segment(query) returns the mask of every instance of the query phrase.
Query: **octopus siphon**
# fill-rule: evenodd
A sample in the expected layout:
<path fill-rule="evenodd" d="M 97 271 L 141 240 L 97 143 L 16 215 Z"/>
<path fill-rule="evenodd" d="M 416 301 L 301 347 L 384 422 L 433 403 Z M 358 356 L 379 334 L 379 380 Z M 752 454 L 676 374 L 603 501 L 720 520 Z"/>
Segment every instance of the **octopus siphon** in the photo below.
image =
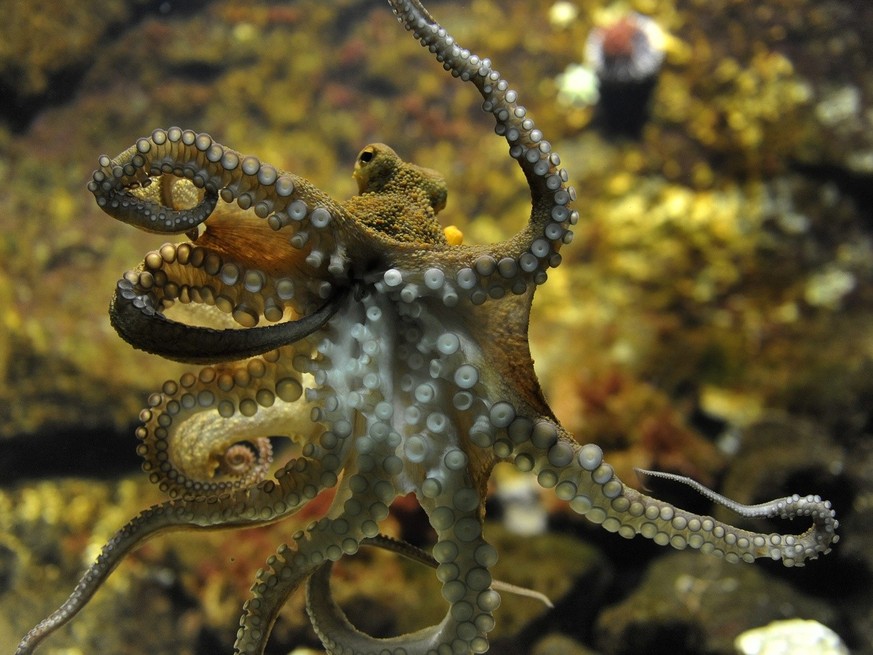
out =
<path fill-rule="evenodd" d="M 258 574 L 243 608 L 234 652 L 262 654 L 282 604 L 302 584 L 311 623 L 328 652 L 338 654 L 418 654 L 485 653 L 503 588 L 489 573 L 498 556 L 483 534 L 487 482 L 495 464 L 502 461 L 530 474 L 577 513 L 626 539 L 639 534 L 661 545 L 695 549 L 736 562 L 768 557 L 794 567 L 830 551 L 838 524 L 830 503 L 814 495 L 794 495 L 753 506 L 740 505 L 683 476 L 653 473 L 688 485 L 745 517 L 806 517 L 812 525 L 800 535 L 754 533 L 696 515 L 634 490 L 618 479 L 596 444 L 580 445 L 558 422 L 543 396 L 531 360 L 527 335 L 533 293 L 556 265 L 580 215 L 572 208 L 575 194 L 561 160 L 492 63 L 459 46 L 417 0 L 389 0 L 396 16 L 454 77 L 473 84 L 528 182 L 532 203 L 529 221 L 512 239 L 492 245 L 466 245 L 456 230 L 441 227 L 436 216 L 446 204 L 446 184 L 438 172 L 403 161 L 390 147 L 377 143 L 360 150 L 353 172 L 360 194 L 340 203 L 306 180 L 221 145 L 206 134 L 174 127 L 156 130 L 113 159 L 103 155 L 88 187 L 105 213 L 145 231 L 187 235 L 189 241 L 161 246 L 119 280 L 110 309 L 111 323 L 136 349 L 204 367 L 167 383 L 149 398 L 137 435 L 145 472 L 170 498 L 141 512 L 115 534 L 60 608 L 33 628 L 18 645 L 17 655 L 31 654 L 42 640 L 76 615 L 130 550 L 163 531 L 252 527 L 293 515 L 326 488 L 335 491 L 328 512 L 282 544 Z M 385 548 L 435 566 L 447 612 L 439 624 L 393 638 L 374 638 L 356 629 L 333 600 L 329 586 L 332 564 L 366 546 Z M 430 554 L 379 534 L 393 499 L 412 493 L 428 518 L 436 539 Z M 281 466 L 274 465 L 270 437 L 284 436 L 298 444 L 293 456 Z"/>

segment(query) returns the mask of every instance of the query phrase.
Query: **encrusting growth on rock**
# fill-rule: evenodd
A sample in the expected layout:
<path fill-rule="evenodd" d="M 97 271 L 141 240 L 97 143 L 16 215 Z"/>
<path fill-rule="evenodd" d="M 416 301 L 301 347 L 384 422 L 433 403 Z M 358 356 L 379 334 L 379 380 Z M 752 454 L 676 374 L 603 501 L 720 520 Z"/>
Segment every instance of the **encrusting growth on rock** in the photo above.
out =
<path fill-rule="evenodd" d="M 243 610 L 235 648 L 237 653 L 262 653 L 281 605 L 301 585 L 308 582 L 307 607 L 313 625 L 329 653 L 485 653 L 500 597 L 490 571 L 499 555 L 483 536 L 486 486 L 494 465 L 502 461 L 531 474 L 578 513 L 627 539 L 639 534 L 659 544 L 693 548 L 738 562 L 770 557 L 796 566 L 829 551 L 838 525 L 829 503 L 816 496 L 791 496 L 768 503 L 756 516 L 807 517 L 813 524 L 800 536 L 754 533 L 685 511 L 631 489 L 618 479 L 596 444 L 580 445 L 560 426 L 542 395 L 528 350 L 527 324 L 535 288 L 546 282 L 579 217 L 561 160 L 492 63 L 458 46 L 417 0 L 390 1 L 401 22 L 455 77 L 475 85 L 529 185 L 533 205 L 526 225 L 509 241 L 486 246 L 461 245 L 458 231 L 441 228 L 435 216 L 446 203 L 446 187 L 438 173 L 403 162 L 389 147 L 377 143 L 361 150 L 355 169 L 360 196 L 337 203 L 304 179 L 227 148 L 205 134 L 178 128 L 158 129 L 115 158 L 101 157 L 88 188 L 109 215 L 150 232 L 192 235 L 194 240 L 161 246 L 118 282 L 112 306 L 113 325 L 132 346 L 173 359 L 207 365 L 168 383 L 150 397 L 137 434 L 145 471 L 172 499 L 144 510 L 114 535 L 63 605 L 24 637 L 16 653 L 25 655 L 84 606 L 126 554 L 154 535 L 163 531 L 250 527 L 274 522 L 297 512 L 324 489 L 336 488 L 329 511 L 283 544 L 259 572 Z M 386 640 L 356 631 L 334 602 L 328 585 L 332 563 L 366 545 L 398 549 L 379 540 L 380 524 L 394 498 L 413 493 L 438 538 L 431 553 L 447 608 L 440 624 Z M 279 435 L 298 443 L 297 454 L 270 475 L 270 438 Z"/>

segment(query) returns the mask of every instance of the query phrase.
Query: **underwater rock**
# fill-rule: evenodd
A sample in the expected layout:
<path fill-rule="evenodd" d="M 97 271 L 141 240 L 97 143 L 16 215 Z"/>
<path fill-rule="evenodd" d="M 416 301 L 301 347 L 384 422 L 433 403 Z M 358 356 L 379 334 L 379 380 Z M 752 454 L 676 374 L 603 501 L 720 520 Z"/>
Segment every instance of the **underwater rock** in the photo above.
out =
<path fill-rule="evenodd" d="M 873 576 L 873 550 L 868 546 L 873 539 L 873 444 L 869 440 L 869 434 L 866 439 L 850 448 L 846 460 L 845 478 L 850 483 L 853 501 L 846 517 L 846 531 L 845 544 L 841 544 L 841 556 L 856 558 L 862 562 L 867 573 Z"/>
<path fill-rule="evenodd" d="M 838 486 L 833 477 L 841 475 L 846 464 L 846 457 L 843 449 L 833 442 L 828 433 L 815 423 L 790 417 L 771 415 L 741 430 L 740 445 L 726 472 L 721 485 L 721 493 L 745 504 L 752 504 L 759 502 L 775 489 L 781 489 L 788 484 L 797 484 L 800 479 L 803 485 L 812 487 L 820 483 Z M 725 508 L 719 507 L 714 510 L 714 517 L 738 519 Z M 740 519 L 741 524 L 748 526 L 755 523 Z"/>
<path fill-rule="evenodd" d="M 552 633 L 541 639 L 535 643 L 531 651 L 531 655 L 595 655 L 595 651 L 593 651 L 569 636 L 558 633 Z"/>
<path fill-rule="evenodd" d="M 735 642 L 738 655 L 848 655 L 849 651 L 838 635 L 826 626 L 815 621 L 794 619 L 787 621 L 776 621 L 765 626 L 747 631 L 738 636 Z"/>
<path fill-rule="evenodd" d="M 72 92 L 69 78 L 77 79 L 93 58 L 97 46 L 109 26 L 119 24 L 128 18 L 134 6 L 144 4 L 143 0 L 110 0 L 101 4 L 100 11 L 94 11 L 88 3 L 74 1 L 22 3 L 15 0 L 4 0 L 0 5 L 0 12 L 4 17 L 0 31 L 0 92 L 4 98 L 0 114 L 14 125 L 23 126 L 30 122 L 34 109 L 52 100 L 56 102 Z"/>
<path fill-rule="evenodd" d="M 650 565 L 641 584 L 623 601 L 606 609 L 599 615 L 595 630 L 596 646 L 606 655 L 632 655 L 640 653 L 664 652 L 663 644 L 670 644 L 670 652 L 676 655 L 690 655 L 704 652 L 713 655 L 734 655 L 733 640 L 741 632 L 759 625 L 763 622 L 798 616 L 812 618 L 826 624 L 835 624 L 838 615 L 827 602 L 810 597 L 798 591 L 782 580 L 772 577 L 760 568 L 736 566 L 719 559 L 697 557 L 692 553 L 672 553 Z"/>
<path fill-rule="evenodd" d="M 851 502 L 847 504 L 845 516 L 844 539 L 839 552 L 840 559 L 845 561 L 848 574 L 840 581 L 845 607 L 856 635 L 857 644 L 850 644 L 858 648 L 859 643 L 867 645 L 856 652 L 873 653 L 873 598 L 870 593 L 869 581 L 873 575 L 873 508 L 873 447 L 868 426 L 862 436 L 847 451 L 845 475 L 847 491 L 851 493 Z"/>
<path fill-rule="evenodd" d="M 628 364 L 628 375 L 655 382 L 666 394 L 689 379 L 739 388 L 750 403 L 765 406 L 801 405 L 829 426 L 852 421 L 854 434 L 869 434 L 869 395 L 840 395 L 846 370 L 869 356 L 870 220 L 832 180 L 760 177 L 802 161 L 829 179 L 848 170 L 864 181 L 870 156 L 872 4 L 787 0 L 777 5 L 735 2 L 662 3 L 658 7 L 675 37 L 642 147 L 618 150 L 587 139 L 562 149 L 571 171 L 587 173 L 579 186 L 592 228 L 565 251 L 569 260 L 540 294 L 534 347 L 560 356 L 536 355 L 538 368 L 577 368 L 606 355 Z M 213 2 L 206 17 L 159 17 L 123 29 L 100 44 L 99 59 L 68 104 L 41 112 L 23 135 L 0 128 L 0 169 L 8 183 L 0 207 L 4 260 L 0 276 L 0 364 L 0 437 L 25 439 L 67 426 L 67 437 L 98 426 L 119 428 L 138 411 L 147 391 L 178 375 L 165 362 L 132 351 L 110 332 L 102 292 L 149 239 L 110 227 L 91 205 L 83 184 L 101 147 L 124 143 L 144 129 L 184 119 L 327 185 L 352 185 L 343 165 L 373 135 L 391 135 L 409 157 L 450 174 L 454 204 L 447 211 L 476 217 L 468 233 L 483 242 L 514 231 L 530 200 L 506 183 L 503 146 L 468 147 L 482 123 L 468 119 L 466 99 L 430 81 L 443 74 L 401 33 L 396 47 L 384 45 L 397 28 L 378 6 L 372 19 L 338 20 L 321 0 L 296 3 L 299 14 L 271 3 Z M 549 79 L 579 57 L 589 23 L 584 10 L 557 36 L 538 22 L 539 4 L 480 2 L 473 13 L 503 12 L 505 26 L 529 25 L 525 32 L 501 26 L 467 39 L 496 54 L 512 50 L 530 55 L 504 72 L 525 88 L 546 87 L 533 111 L 552 134 L 568 134 L 586 124 L 549 99 Z M 54 543 L 55 531 L 2 525 L 0 545 L 0 644 L 10 644 L 57 600 L 44 589 L 68 589 L 86 563 L 77 559 L 51 580 L 22 573 L 35 544 Z M 844 457 L 854 499 L 832 556 L 873 570 L 872 462 L 859 446 Z M 241 572 L 207 571 L 199 581 L 180 574 L 185 604 L 195 589 L 209 589 L 206 599 L 226 637 L 250 583 L 239 552 L 256 550 L 247 544 L 222 555 L 236 558 Z M 56 37 L 32 39 L 50 59 L 31 68 L 35 77 L 88 53 L 94 42 L 69 38 L 93 30 L 122 3 L 82 2 L 73 9 L 89 21 Z M 807 306 L 805 290 L 840 278 L 827 275 L 834 267 L 856 280 L 853 290 L 825 305 Z M 850 603 L 860 643 L 873 644 L 870 592 L 857 592 Z M 425 102 L 416 103 L 390 85 L 399 60 L 411 70 Z M 16 460 L 0 457 L 0 467 L 33 462 L 38 450 L 67 465 L 65 453 L 33 440 Z M 184 654 L 192 642 L 190 622 L 205 622 L 187 608 L 169 649 Z M 155 607 L 155 640 L 142 648 L 161 653 L 160 640 L 174 629 L 172 619 Z M 143 506 L 143 498 L 116 515 L 112 495 L 102 505 L 111 529 Z M 45 21 L 48 14 L 13 0 L 11 12 L 29 9 L 28 20 Z M 351 66 L 363 67 L 366 81 L 360 89 L 346 80 Z M 224 37 L 234 38 L 232 67 L 220 62 Z M 200 540 L 187 552 L 173 550 L 167 560 L 195 560 Z M 379 572 L 402 568 L 391 557 L 368 578 L 375 587 Z M 277 637 L 298 613 L 299 604 L 280 619 Z M 102 635 L 91 619 L 72 628 Z M 167 38 L 196 47 L 155 48 Z M 372 4 L 342 2 L 362 16 Z M 117 596 L 113 592 L 96 613 L 110 612 Z M 828 458 L 834 448 L 804 441 Z M 75 554 L 81 534 L 64 537 Z M 290 626 L 281 644 L 303 634 Z M 15 595 L 22 581 L 33 582 L 26 595 Z M 474 30 L 474 19 L 459 18 L 463 30 Z M 529 564 L 503 556 L 522 570 Z M 826 464 L 811 467 L 824 477 Z M 561 294 L 548 297 L 553 282 Z"/>

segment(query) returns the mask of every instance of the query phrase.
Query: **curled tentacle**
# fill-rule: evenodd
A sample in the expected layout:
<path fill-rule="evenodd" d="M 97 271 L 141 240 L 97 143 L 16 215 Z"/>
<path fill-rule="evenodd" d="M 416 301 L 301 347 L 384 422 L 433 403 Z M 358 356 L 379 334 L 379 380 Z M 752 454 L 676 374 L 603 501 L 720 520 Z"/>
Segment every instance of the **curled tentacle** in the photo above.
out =
<path fill-rule="evenodd" d="M 425 655 L 435 652 L 442 641 L 439 626 L 424 629 L 397 637 L 385 638 L 374 638 L 358 630 L 347 618 L 345 614 L 333 599 L 330 587 L 330 578 L 333 562 L 327 561 L 314 570 L 308 580 L 306 601 L 307 611 L 314 629 L 322 642 L 331 653 L 350 653 L 368 655 L 395 652 L 399 649 L 407 655 Z"/>
<path fill-rule="evenodd" d="M 377 252 L 386 237 L 371 228 L 308 181 L 214 142 L 208 135 L 174 127 L 156 130 L 113 159 L 102 155 L 88 185 L 100 207 L 111 216 L 149 232 L 193 234 L 198 244 L 167 245 L 151 255 L 132 282 L 157 291 L 160 300 L 181 300 L 214 304 L 248 328 L 260 313 L 272 322 L 282 316 L 284 303 L 296 296 L 296 306 L 310 295 L 324 300 L 332 294 L 331 281 L 347 279 L 350 262 L 348 248 L 359 248 L 361 255 Z M 180 266 L 192 279 L 173 280 Z M 198 225 L 205 224 L 207 232 L 198 236 Z"/>
<path fill-rule="evenodd" d="M 311 431 L 308 407 L 301 401 L 302 385 L 300 373 L 292 369 L 292 351 L 285 348 L 245 362 L 204 368 L 196 375 L 187 372 L 178 381 L 166 381 L 160 393 L 151 395 L 140 417 L 144 424 L 136 432 L 141 441 L 137 451 L 144 459 L 143 468 L 153 482 L 172 497 L 191 497 L 223 494 L 236 489 L 252 486 L 266 477 L 273 456 L 268 437 L 281 435 L 295 440 L 298 434 Z"/>
<path fill-rule="evenodd" d="M 241 485 L 246 486 L 250 479 L 263 479 L 272 460 L 272 447 L 268 438 L 260 437 L 253 442 L 237 442 L 228 447 L 219 461 L 218 471 L 241 481 Z"/>
<path fill-rule="evenodd" d="M 224 209 L 209 221 L 206 232 L 193 243 L 167 244 L 147 254 L 139 268 L 127 272 L 119 282 L 110 309 L 110 317 L 115 328 L 129 343 L 148 352 L 183 361 L 206 363 L 249 357 L 300 339 L 321 328 L 341 306 L 347 294 L 347 287 L 329 279 L 330 268 L 322 270 L 323 258 L 310 241 L 297 248 L 295 240 L 303 233 L 297 232 L 289 239 L 281 238 L 263 223 L 246 221 L 244 213 Z M 244 330 L 224 328 L 227 324 L 256 329 Z M 274 324 L 267 328 L 255 327 L 266 321 Z M 343 266 L 338 264 L 337 274 L 342 272 Z"/>
<path fill-rule="evenodd" d="M 276 230 L 284 223 L 303 218 L 316 212 L 315 220 L 319 223 L 325 210 L 340 219 L 340 210 L 331 199 L 304 179 L 262 163 L 255 157 L 243 155 L 214 141 L 208 134 L 172 127 L 166 130 L 158 128 L 112 160 L 104 154 L 99 160 L 100 168 L 93 173 L 88 188 L 95 195 L 98 205 L 113 217 L 147 231 L 163 233 L 187 232 L 207 219 L 214 209 L 219 197 L 226 203 L 236 202 L 242 210 L 252 209 L 257 216 L 267 219 Z M 177 180 L 188 180 L 179 190 Z M 291 217 L 301 210 L 305 216 Z"/>
<path fill-rule="evenodd" d="M 831 545 L 840 538 L 835 533 L 838 523 L 835 519 L 835 513 L 829 501 L 823 501 L 819 495 L 801 496 L 797 494 L 752 505 L 746 505 L 721 495 L 689 477 L 657 471 L 637 469 L 638 473 L 670 480 L 687 485 L 710 500 L 745 518 L 772 518 L 791 519 L 801 516 L 810 516 L 814 523 L 813 527 L 805 533 L 796 537 L 798 541 L 793 547 L 802 549 L 804 553 L 810 553 L 809 559 L 814 559 L 818 553 L 828 553 Z M 782 537 L 785 541 L 791 537 Z"/>
<path fill-rule="evenodd" d="M 292 365 L 291 349 L 286 348 L 246 362 L 204 368 L 199 375 L 184 374 L 178 382 L 166 382 L 161 393 L 151 396 L 148 409 L 142 411 L 143 426 L 136 432 L 141 441 L 138 451 L 145 459 L 144 468 L 166 492 L 179 498 L 149 508 L 124 526 L 104 547 L 96 562 L 90 567 L 62 606 L 28 633 L 20 644 L 16 655 L 30 654 L 40 641 L 76 615 L 126 555 L 156 533 L 180 529 L 211 529 L 255 526 L 273 522 L 298 510 L 324 489 L 335 486 L 347 451 L 344 438 L 321 439 L 317 444 L 309 440 L 302 450 L 303 457 L 290 460 L 269 479 L 265 479 L 270 451 L 265 435 L 288 434 L 303 416 L 301 374 Z M 253 444 L 259 451 L 254 466 L 228 479 L 212 479 L 228 453 L 243 442 Z M 300 354 L 299 366 L 309 357 Z"/>

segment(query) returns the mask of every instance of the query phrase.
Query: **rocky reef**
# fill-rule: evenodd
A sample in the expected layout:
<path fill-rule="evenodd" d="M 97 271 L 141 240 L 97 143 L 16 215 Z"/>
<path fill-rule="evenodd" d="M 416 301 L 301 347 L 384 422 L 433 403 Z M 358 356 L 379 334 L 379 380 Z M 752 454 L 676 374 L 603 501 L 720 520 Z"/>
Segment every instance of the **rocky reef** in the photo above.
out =
<path fill-rule="evenodd" d="M 732 653 L 737 634 L 776 619 L 813 618 L 835 630 L 855 653 L 873 653 L 873 435 L 873 6 L 863 2 L 780 0 L 762 6 L 737 0 L 635 0 L 619 7 L 649 15 L 664 33 L 664 61 L 637 138 L 614 136 L 567 69 L 585 64 L 585 37 L 617 10 L 589 0 L 554 2 L 435 2 L 441 18 L 459 40 L 500 61 L 502 74 L 528 92 L 527 107 L 560 150 L 579 194 L 577 235 L 534 303 L 530 343 L 546 396 L 571 433 L 602 446 L 627 481 L 637 466 L 692 476 L 743 502 L 753 503 L 794 490 L 830 496 L 841 519 L 841 540 L 828 557 L 793 572 L 764 565 L 742 569 L 696 554 L 678 554 L 597 531 L 544 496 L 545 533 L 515 538 L 509 510 L 485 530 L 504 556 L 495 576 L 548 594 L 556 608 L 506 595 L 493 638 L 494 653 L 658 652 L 656 644 L 671 641 L 670 653 Z M 361 145 L 384 140 L 408 160 L 445 173 L 450 195 L 444 223 L 459 225 L 468 243 L 489 243 L 515 233 L 529 211 L 529 197 L 500 140 L 480 136 L 490 127 L 470 89 L 448 83 L 378 1 L 296 2 L 51 2 L 42 6 L 5 0 L 0 37 L 0 172 L 6 182 L 0 202 L 0 648 L 9 652 L 25 631 L 63 599 L 104 540 L 128 518 L 159 498 L 137 466 L 133 425 L 147 394 L 183 368 L 127 347 L 110 327 L 105 308 L 120 272 L 164 240 L 104 219 L 84 186 L 102 150 L 117 151 L 159 125 L 198 128 L 313 181 L 336 198 L 355 193 L 350 167 Z M 230 538 L 220 533 L 156 538 L 121 567 L 78 620 L 54 636 L 43 652 L 181 653 L 230 652 L 237 618 L 253 572 L 295 528 L 283 523 Z M 335 594 L 358 626 L 382 636 L 427 625 L 440 615 L 428 571 L 391 556 L 364 552 L 335 570 Z M 318 645 L 297 598 L 285 606 L 274 634 L 275 652 Z M 427 544 L 419 516 L 397 505 L 385 529 L 414 543 Z M 705 513 L 715 510 L 688 489 L 643 479 L 659 495 Z M 544 553 L 556 553 L 571 567 L 552 571 Z M 497 492 L 494 516 L 507 508 Z M 779 607 L 771 617 L 751 608 Z"/>

